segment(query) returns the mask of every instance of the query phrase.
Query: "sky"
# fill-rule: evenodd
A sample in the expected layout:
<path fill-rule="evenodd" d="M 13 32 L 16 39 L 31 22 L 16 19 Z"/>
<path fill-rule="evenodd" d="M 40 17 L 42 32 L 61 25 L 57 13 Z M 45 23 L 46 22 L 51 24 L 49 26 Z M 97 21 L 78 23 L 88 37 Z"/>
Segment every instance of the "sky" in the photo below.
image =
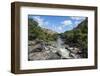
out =
<path fill-rule="evenodd" d="M 49 29 L 56 32 L 61 33 L 65 32 L 66 31 L 72 30 L 73 28 L 77 27 L 77 25 L 83 21 L 86 17 L 78 16 L 57 16 L 43 15 L 29 15 L 28 18 L 31 18 L 39 23 L 39 26 L 43 28 Z"/>

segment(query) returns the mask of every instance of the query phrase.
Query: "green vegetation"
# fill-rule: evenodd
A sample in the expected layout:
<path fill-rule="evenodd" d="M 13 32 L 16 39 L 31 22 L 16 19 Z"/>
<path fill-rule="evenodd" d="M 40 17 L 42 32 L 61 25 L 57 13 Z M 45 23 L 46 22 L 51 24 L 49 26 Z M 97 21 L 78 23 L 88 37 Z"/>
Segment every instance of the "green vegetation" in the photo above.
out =
<path fill-rule="evenodd" d="M 88 26 L 88 20 L 86 19 L 79 24 L 76 28 L 72 28 L 74 29 L 70 31 L 67 31 L 63 33 L 58 34 L 58 33 L 52 31 L 48 29 L 42 28 L 40 27 L 38 22 L 30 18 L 28 20 L 28 39 L 31 40 L 35 40 L 36 39 L 41 40 L 45 42 L 56 41 L 56 40 L 59 34 L 60 35 L 61 36 L 65 43 L 66 44 L 70 46 L 71 47 L 75 47 L 79 48 L 82 52 L 82 56 L 83 58 L 87 58 L 88 56 L 87 48 L 88 50 L 87 46 L 88 47 L 87 43 L 88 45 L 88 40 L 87 42 L 88 38 L 87 37 L 88 33 L 88 29 L 87 24 Z"/>
<path fill-rule="evenodd" d="M 88 23 L 87 19 L 85 20 L 78 25 L 79 26 L 73 29 L 74 30 L 64 32 L 63 35 L 64 40 L 65 38 L 65 43 L 68 44 L 72 47 L 76 47 L 80 48 L 82 52 L 82 56 L 83 58 L 87 58 L 87 54 L 88 56 L 87 52 L 88 54 L 87 49 L 88 40 L 87 42 L 88 38 L 87 39 L 88 32 L 87 23 Z"/>
<path fill-rule="evenodd" d="M 42 40 L 47 42 L 51 41 L 55 41 L 57 39 L 57 35 L 55 34 L 49 33 L 48 34 L 47 29 L 41 28 L 38 23 L 38 22 L 30 18 L 28 20 L 28 38 L 29 40 L 33 40 L 37 39 Z M 45 30 L 47 31 L 44 31 Z"/>

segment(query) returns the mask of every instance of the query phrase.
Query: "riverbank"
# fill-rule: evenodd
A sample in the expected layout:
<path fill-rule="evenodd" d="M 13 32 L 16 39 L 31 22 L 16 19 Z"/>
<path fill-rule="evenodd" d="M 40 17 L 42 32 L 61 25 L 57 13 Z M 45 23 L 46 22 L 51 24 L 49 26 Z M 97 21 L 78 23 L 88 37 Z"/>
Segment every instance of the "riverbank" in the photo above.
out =
<path fill-rule="evenodd" d="M 49 60 L 64 59 L 76 59 L 81 58 L 80 54 L 78 54 L 79 50 L 78 48 L 69 47 L 66 43 L 65 45 L 64 42 L 60 39 L 62 38 L 58 38 L 57 41 L 55 41 L 45 42 L 41 40 L 37 40 L 29 41 L 28 44 L 28 51 L 29 49 L 28 54 L 28 59 L 29 61 L 34 60 Z"/>

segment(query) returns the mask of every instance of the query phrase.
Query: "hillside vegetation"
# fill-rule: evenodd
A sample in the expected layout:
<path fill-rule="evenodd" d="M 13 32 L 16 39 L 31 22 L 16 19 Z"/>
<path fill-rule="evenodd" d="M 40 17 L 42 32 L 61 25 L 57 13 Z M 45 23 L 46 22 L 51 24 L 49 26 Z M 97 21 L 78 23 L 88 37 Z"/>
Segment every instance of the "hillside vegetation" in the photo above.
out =
<path fill-rule="evenodd" d="M 30 60 L 41 60 L 56 59 L 60 59 L 65 58 L 63 59 L 74 58 L 87 58 L 88 56 L 88 22 L 87 18 L 80 23 L 79 22 L 78 26 L 69 31 L 65 31 L 64 33 L 58 33 L 49 29 L 44 28 L 40 27 L 38 22 L 33 19 L 29 18 L 28 21 L 28 48 L 29 52 L 27 53 L 29 53 L 28 58 Z M 60 47 L 58 45 L 59 43 Z"/>
<path fill-rule="evenodd" d="M 88 23 L 87 19 L 84 20 L 84 21 L 79 24 L 76 28 L 72 28 L 74 29 L 70 31 L 67 31 L 61 34 L 63 38 L 64 39 L 66 44 L 70 44 L 68 45 L 72 47 L 76 47 L 80 48 L 81 51 L 82 49 L 82 56 L 86 58 L 87 56 L 87 52 L 88 48 L 87 50 L 88 44 L 87 46 L 88 42 L 87 39 L 88 41 L 88 35 L 87 37 L 88 33 L 88 25 L 87 27 Z"/>
<path fill-rule="evenodd" d="M 42 28 L 37 24 L 39 23 L 34 20 L 30 18 L 29 17 L 28 24 L 28 37 L 29 35 L 28 39 L 31 40 L 37 39 L 49 42 L 50 41 L 55 41 L 57 38 L 57 33 L 48 29 Z"/>

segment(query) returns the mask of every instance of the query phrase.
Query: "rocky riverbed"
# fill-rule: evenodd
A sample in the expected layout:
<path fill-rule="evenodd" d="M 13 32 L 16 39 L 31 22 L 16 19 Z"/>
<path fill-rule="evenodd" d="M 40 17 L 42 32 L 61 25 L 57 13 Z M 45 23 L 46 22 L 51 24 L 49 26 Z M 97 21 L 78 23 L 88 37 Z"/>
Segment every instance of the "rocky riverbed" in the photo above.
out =
<path fill-rule="evenodd" d="M 48 43 L 49 42 L 45 42 L 40 40 L 29 41 L 28 44 L 28 59 L 29 61 L 34 60 L 48 60 L 63 59 L 76 59 L 81 58 L 81 55 L 78 53 L 80 52 L 79 48 L 74 48 L 76 47 L 72 48 L 74 47 L 69 47 L 69 45 L 65 44 L 67 45 L 63 44 L 63 43 L 61 39 L 60 38 L 56 41 L 52 41 Z"/>

